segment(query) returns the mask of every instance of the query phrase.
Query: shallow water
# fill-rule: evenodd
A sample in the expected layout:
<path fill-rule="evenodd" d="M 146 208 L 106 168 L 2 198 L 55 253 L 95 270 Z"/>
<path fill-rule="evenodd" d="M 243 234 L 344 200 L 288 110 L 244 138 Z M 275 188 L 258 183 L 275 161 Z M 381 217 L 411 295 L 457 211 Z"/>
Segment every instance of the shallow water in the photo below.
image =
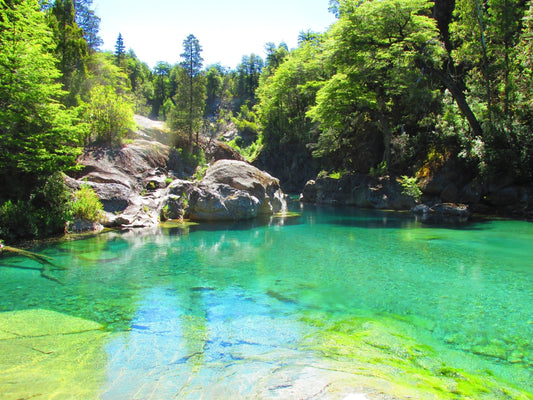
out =
<path fill-rule="evenodd" d="M 92 383 L 80 398 L 125 399 L 208 398 L 345 398 L 363 392 L 368 398 L 477 399 L 533 399 L 533 224 L 519 221 L 482 221 L 456 226 L 421 225 L 408 214 L 306 207 L 300 216 L 242 223 L 162 228 L 155 232 L 108 233 L 91 238 L 34 249 L 67 270 L 50 270 L 44 278 L 39 271 L 19 267 L 42 268 L 36 261 L 17 257 L 3 257 L 0 266 L 0 311 L 0 315 L 0 393 L 7 393 L 7 398 L 76 398 L 76 388 L 64 382 L 86 380 Z M 14 332 L 13 324 L 35 324 L 36 313 L 22 314 L 23 310 L 51 310 L 68 327 L 71 316 L 98 323 L 102 327 L 51 335 Z M 73 344 L 67 341 L 89 333 L 95 337 Z M 41 385 L 30 384 L 32 375 L 43 376 Z M 30 341 L 50 337 L 44 348 Z M 24 348 L 24 356 L 12 356 Z M 92 349 L 86 356 L 83 345 Z"/>

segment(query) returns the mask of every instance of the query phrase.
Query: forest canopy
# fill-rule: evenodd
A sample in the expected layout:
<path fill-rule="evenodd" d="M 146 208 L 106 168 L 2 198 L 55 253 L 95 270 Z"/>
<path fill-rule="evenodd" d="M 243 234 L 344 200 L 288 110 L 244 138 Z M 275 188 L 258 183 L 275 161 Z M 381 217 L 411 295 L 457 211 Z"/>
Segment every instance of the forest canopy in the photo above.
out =
<path fill-rule="evenodd" d="M 297 48 L 291 49 L 284 43 L 265 43 L 265 57 L 256 54 L 244 55 L 237 68 L 203 64 L 201 42 L 193 35 L 177 40 L 170 51 L 181 61 L 173 65 L 162 61 L 152 68 L 138 58 L 127 38 L 118 33 L 114 52 L 100 50 L 99 19 L 90 0 L 0 0 L 0 186 L 0 237 L 36 237 L 61 232 L 70 215 L 68 190 L 61 183 L 61 174 L 77 169 L 76 159 L 85 145 L 119 146 L 134 128 L 133 113 L 168 122 L 175 145 L 197 160 L 202 159 L 201 137 L 222 138 L 252 161 L 256 159 L 284 182 L 301 175 L 293 181 L 297 187 L 321 171 L 376 173 L 415 176 L 427 175 L 429 166 L 454 160 L 470 179 L 521 184 L 533 180 L 533 83 L 532 46 L 533 4 L 531 0 L 385 0 L 330 0 L 330 8 L 338 20 L 325 32 L 301 32 Z M 6 227 L 24 225 L 18 233 Z"/>

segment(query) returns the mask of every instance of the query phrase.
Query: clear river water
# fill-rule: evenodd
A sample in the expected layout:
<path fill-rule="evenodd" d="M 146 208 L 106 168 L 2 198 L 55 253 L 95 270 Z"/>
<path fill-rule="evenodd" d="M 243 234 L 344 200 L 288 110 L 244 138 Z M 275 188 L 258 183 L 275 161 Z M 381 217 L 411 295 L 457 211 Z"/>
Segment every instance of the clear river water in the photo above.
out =
<path fill-rule="evenodd" d="M 0 399 L 365 399 L 533 399 L 533 224 L 521 221 L 481 220 L 459 225 L 429 225 L 416 221 L 410 214 L 295 205 L 296 214 L 240 223 L 185 225 L 170 222 L 153 231 L 110 232 L 78 240 L 65 241 L 32 249 L 53 264 L 21 256 L 0 257 Z"/>

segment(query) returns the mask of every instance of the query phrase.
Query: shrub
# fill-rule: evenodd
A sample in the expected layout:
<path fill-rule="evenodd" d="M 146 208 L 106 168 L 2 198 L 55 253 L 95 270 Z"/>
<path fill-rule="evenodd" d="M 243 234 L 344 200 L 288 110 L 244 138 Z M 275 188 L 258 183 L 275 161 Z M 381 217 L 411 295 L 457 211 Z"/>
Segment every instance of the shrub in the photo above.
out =
<path fill-rule="evenodd" d="M 83 184 L 78 191 L 74 192 L 75 200 L 71 205 L 72 213 L 74 217 L 95 222 L 101 221 L 103 216 L 102 214 L 103 206 L 94 190 L 88 184 Z"/>
<path fill-rule="evenodd" d="M 69 202 L 70 200 L 70 194 L 65 184 L 62 174 L 56 173 L 35 187 L 27 200 L 8 200 L 0 206 L 0 237 L 8 242 L 45 237 L 64 233 L 66 222 L 70 216 Z"/>
<path fill-rule="evenodd" d="M 420 189 L 417 184 L 417 177 L 409 177 L 405 175 L 401 177 L 400 183 L 403 189 L 401 194 L 412 196 L 416 202 L 420 201 L 422 194 Z"/>
<path fill-rule="evenodd" d="M 27 203 L 19 200 L 15 202 L 9 200 L 0 206 L 0 237 L 4 239 L 7 243 L 23 239 L 32 238 L 36 237 L 38 232 L 35 225 L 32 221 L 32 211 Z"/>
<path fill-rule="evenodd" d="M 388 170 L 387 163 L 386 161 L 381 161 L 376 168 L 371 167 L 369 173 L 369 175 L 375 178 L 381 177 L 387 175 Z"/>
<path fill-rule="evenodd" d="M 87 105 L 86 112 L 86 118 L 89 123 L 90 129 L 89 139 L 98 142 L 110 144 L 116 143 L 120 143 L 129 131 L 135 128 L 134 115 L 134 104 L 123 96 L 116 94 L 114 89 L 109 86 L 96 86 L 91 91 L 91 102 Z"/>

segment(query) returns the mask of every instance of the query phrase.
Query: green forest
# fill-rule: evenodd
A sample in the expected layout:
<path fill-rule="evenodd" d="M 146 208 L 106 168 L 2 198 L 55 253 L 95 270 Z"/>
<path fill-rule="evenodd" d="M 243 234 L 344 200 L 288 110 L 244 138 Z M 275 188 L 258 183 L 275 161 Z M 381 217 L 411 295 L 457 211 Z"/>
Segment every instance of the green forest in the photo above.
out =
<path fill-rule="evenodd" d="M 135 44 L 118 34 L 114 52 L 100 50 L 99 19 L 90 0 L 0 0 L 0 238 L 39 238 L 63 233 L 75 210 L 72 193 L 65 187 L 63 175 L 77 171 L 77 158 L 86 146 L 122 146 L 135 129 L 134 114 L 165 121 L 171 132 L 173 144 L 197 164 L 203 161 L 200 137 L 218 138 L 232 126 L 239 134 L 228 143 L 249 160 L 290 184 L 286 191 L 301 190 L 306 180 L 321 174 L 369 173 L 376 176 L 389 174 L 419 179 L 444 163 L 453 162 L 470 179 L 521 185 L 533 181 L 533 2 L 524 0 L 330 0 L 330 10 L 338 20 L 325 32 L 300 32 L 297 48 L 291 49 L 284 43 L 265 43 L 265 56 L 245 55 L 236 69 L 203 63 L 201 42 L 192 34 L 177 41 L 171 51 L 182 60 L 174 65 L 162 62 L 151 68 L 134 54 Z"/>

